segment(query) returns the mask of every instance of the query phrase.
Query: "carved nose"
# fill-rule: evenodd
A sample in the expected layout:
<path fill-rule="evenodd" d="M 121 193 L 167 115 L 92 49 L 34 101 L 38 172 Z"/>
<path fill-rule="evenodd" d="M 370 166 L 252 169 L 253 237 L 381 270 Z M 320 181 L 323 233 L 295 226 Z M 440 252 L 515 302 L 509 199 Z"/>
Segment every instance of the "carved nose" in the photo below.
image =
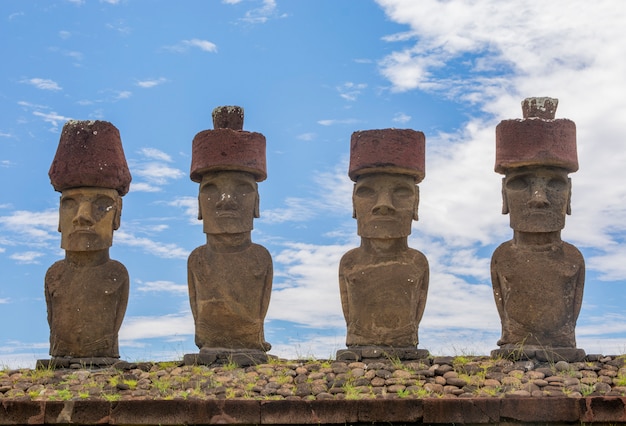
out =
<path fill-rule="evenodd" d="M 91 204 L 86 202 L 84 203 L 80 203 L 76 214 L 73 220 L 73 224 L 80 226 L 91 226 L 94 224 L 94 220 L 92 214 Z"/>
<path fill-rule="evenodd" d="M 378 199 L 376 204 L 372 210 L 373 214 L 378 215 L 389 215 L 395 213 L 395 209 L 390 201 L 390 197 L 386 194 L 382 194 Z"/>
<path fill-rule="evenodd" d="M 220 197 L 220 200 L 216 203 L 216 207 L 222 209 L 236 209 L 237 207 L 237 202 L 235 197 L 227 193 L 222 193 Z"/>
<path fill-rule="evenodd" d="M 546 195 L 545 191 L 538 189 L 533 189 L 530 200 L 528 202 L 528 206 L 535 208 L 542 208 L 549 207 L 550 203 Z"/>

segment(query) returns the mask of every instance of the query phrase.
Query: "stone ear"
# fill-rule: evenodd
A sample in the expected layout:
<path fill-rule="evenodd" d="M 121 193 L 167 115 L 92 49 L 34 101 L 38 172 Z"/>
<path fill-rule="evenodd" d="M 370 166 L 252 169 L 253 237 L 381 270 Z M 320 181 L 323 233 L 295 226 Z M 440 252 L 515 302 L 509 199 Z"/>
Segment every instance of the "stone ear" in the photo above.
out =
<path fill-rule="evenodd" d="M 256 200 L 254 208 L 254 212 L 253 217 L 256 218 L 260 218 L 260 197 L 257 190 L 256 195 Z"/>
<path fill-rule="evenodd" d="M 566 209 L 566 213 L 567 215 L 571 215 L 571 178 L 568 177 L 568 193 Z"/>
<path fill-rule="evenodd" d="M 113 221 L 113 230 L 116 230 L 120 228 L 121 222 L 122 202 L 122 198 L 118 196 L 115 201 L 115 207 L 116 209 Z"/>
<path fill-rule="evenodd" d="M 502 178 L 502 191 L 501 189 L 502 194 L 502 198 L 503 202 L 502 207 L 502 214 L 505 215 L 509 213 L 508 203 L 508 199 L 506 194 L 505 185 L 506 178 Z"/>
<path fill-rule="evenodd" d="M 200 195 L 198 198 L 198 217 L 197 215 L 198 220 L 202 220 L 202 212 L 200 200 Z"/>
<path fill-rule="evenodd" d="M 355 206 L 354 208 L 354 196 L 356 188 L 356 184 L 354 184 L 353 187 L 352 204 L 353 205 L 352 212 L 352 216 L 355 220 L 357 218 Z"/>
<path fill-rule="evenodd" d="M 415 199 L 413 213 L 413 219 L 414 221 L 418 221 L 418 216 L 419 196 L 419 186 L 417 185 L 415 185 Z"/>

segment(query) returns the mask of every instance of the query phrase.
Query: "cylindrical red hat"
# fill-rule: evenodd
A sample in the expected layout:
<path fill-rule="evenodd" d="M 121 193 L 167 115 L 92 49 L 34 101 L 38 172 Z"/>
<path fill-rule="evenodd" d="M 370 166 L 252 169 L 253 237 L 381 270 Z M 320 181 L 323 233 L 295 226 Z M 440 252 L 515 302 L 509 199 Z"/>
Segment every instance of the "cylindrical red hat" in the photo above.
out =
<path fill-rule="evenodd" d="M 522 103 L 524 119 L 504 120 L 496 126 L 496 154 L 495 171 L 504 175 L 507 169 L 528 166 L 551 166 L 564 168 L 569 172 L 574 172 L 578 170 L 578 165 L 576 141 L 576 127 L 573 121 L 566 119 L 553 119 L 559 100 L 551 98 L 527 98 Z"/>
<path fill-rule="evenodd" d="M 96 187 L 116 189 L 121 196 L 125 195 L 129 189 L 131 177 L 125 157 L 118 128 L 106 121 L 81 121 L 71 120 L 64 124 L 57 150 L 49 171 L 51 183 L 55 190 L 60 192 L 66 189 L 81 187 Z"/>
<path fill-rule="evenodd" d="M 190 177 L 193 182 L 201 182 L 204 173 L 219 171 L 242 171 L 251 173 L 257 182 L 267 179 L 266 164 L 266 139 L 261 133 L 251 132 L 241 130 L 243 123 L 243 111 L 240 107 L 226 106 L 216 108 L 213 112 L 214 130 L 205 130 L 198 133 L 194 138 L 192 144 L 192 157 Z M 218 126 L 227 126 L 230 128 L 218 128 Z"/>
<path fill-rule="evenodd" d="M 355 183 L 360 175 L 371 173 L 392 173 L 410 175 L 415 177 L 417 183 L 423 180 L 425 173 L 425 137 L 424 133 L 410 129 L 391 129 L 386 129 L 359 131 L 354 132 L 351 137 L 350 153 L 349 176 Z"/>

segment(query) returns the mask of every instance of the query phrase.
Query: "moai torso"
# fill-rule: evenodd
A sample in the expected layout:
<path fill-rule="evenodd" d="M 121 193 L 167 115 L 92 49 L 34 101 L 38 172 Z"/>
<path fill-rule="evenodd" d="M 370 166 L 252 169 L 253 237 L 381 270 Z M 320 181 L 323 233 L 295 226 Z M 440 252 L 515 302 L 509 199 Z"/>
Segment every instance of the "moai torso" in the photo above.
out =
<path fill-rule="evenodd" d="M 264 339 L 263 324 L 270 298 L 272 275 L 272 261 L 269 253 L 263 246 L 252 244 L 242 252 L 228 253 L 213 252 L 207 245 L 196 248 L 188 258 L 188 280 L 191 306 L 196 328 L 196 343 L 199 348 L 238 348 L 268 350 L 269 346 Z"/>
<path fill-rule="evenodd" d="M 583 257 L 576 247 L 565 242 L 559 244 L 540 247 L 517 247 L 510 241 L 501 245 L 492 255 L 492 279 L 494 295 L 502 321 L 502 337 L 498 342 L 498 346 L 521 344 L 528 346 L 540 346 L 549 344 L 555 347 L 575 347 L 575 326 L 582 302 L 585 270 Z"/>
<path fill-rule="evenodd" d="M 347 346 L 365 346 L 369 345 L 386 346 L 401 348 L 416 347 L 418 343 L 418 328 L 424 308 L 428 289 L 428 262 L 421 252 L 411 249 L 398 253 L 392 258 L 376 258 L 364 254 L 360 247 L 346 253 L 340 263 L 340 289 L 344 314 L 347 326 Z"/>
<path fill-rule="evenodd" d="M 112 260 L 97 266 L 81 266 L 73 265 L 65 260 L 61 260 L 52 265 L 48 270 L 45 279 L 45 294 L 48 307 L 48 321 L 51 329 L 50 342 L 50 355 L 62 357 L 119 357 L 118 344 L 118 334 L 127 305 L 129 293 L 129 277 L 126 268 L 119 262 Z"/>

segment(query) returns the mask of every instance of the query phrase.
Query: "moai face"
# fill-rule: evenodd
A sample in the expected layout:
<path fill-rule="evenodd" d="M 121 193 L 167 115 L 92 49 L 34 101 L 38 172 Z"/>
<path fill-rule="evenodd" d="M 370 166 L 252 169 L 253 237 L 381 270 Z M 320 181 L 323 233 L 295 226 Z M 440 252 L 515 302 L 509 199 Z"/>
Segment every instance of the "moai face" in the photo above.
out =
<path fill-rule="evenodd" d="M 571 183 L 566 170 L 558 167 L 538 166 L 534 167 L 522 167 L 509 170 L 503 180 L 503 214 L 510 213 L 510 226 L 516 231 L 540 233 L 558 231 L 564 228 L 566 214 L 570 214 Z"/>
<path fill-rule="evenodd" d="M 250 232 L 253 228 L 253 219 L 259 216 L 259 200 L 257 184 L 252 174 L 246 172 L 232 171 L 221 171 L 208 173 L 204 175 L 200 184 L 199 199 L 200 219 L 203 219 L 204 232 L 208 234 L 228 234 Z"/>
<path fill-rule="evenodd" d="M 91 187 L 83 187 L 63 190 L 60 201 L 60 215 L 59 230 L 62 234 L 61 243 L 62 248 L 69 251 L 93 251 L 105 249 L 112 245 L 113 231 L 119 228 L 120 222 L 122 202 L 118 192 L 114 189 Z"/>
<path fill-rule="evenodd" d="M 361 237 L 385 239 L 407 237 L 411 232 L 411 226 L 412 220 L 417 220 L 417 209 L 419 200 L 418 189 L 413 176 L 384 173 L 375 173 L 360 176 L 354 187 L 353 197 L 354 215 L 357 220 L 358 233 Z"/>

